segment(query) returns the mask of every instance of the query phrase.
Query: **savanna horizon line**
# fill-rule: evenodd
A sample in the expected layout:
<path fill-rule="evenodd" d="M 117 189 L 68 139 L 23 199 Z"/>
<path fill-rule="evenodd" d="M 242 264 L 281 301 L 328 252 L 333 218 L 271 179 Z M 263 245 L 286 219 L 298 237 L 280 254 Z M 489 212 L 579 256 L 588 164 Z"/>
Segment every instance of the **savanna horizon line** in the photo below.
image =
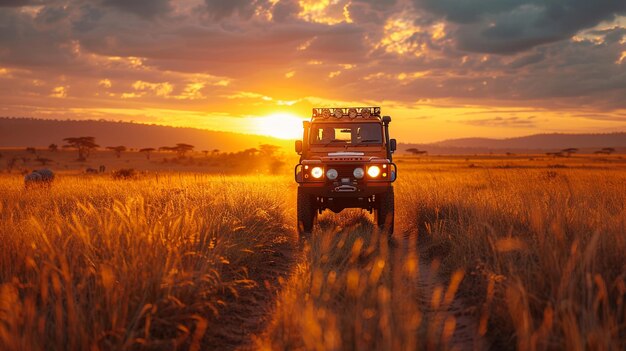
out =
<path fill-rule="evenodd" d="M 137 125 L 153 127 L 161 127 L 170 128 L 178 130 L 192 130 L 223 134 L 224 135 L 257 137 L 273 139 L 280 143 L 298 140 L 300 138 L 285 138 L 267 134 L 242 131 L 236 131 L 213 129 L 187 125 L 179 125 L 155 122 L 128 121 L 100 118 L 101 119 L 91 118 L 80 119 L 70 118 L 60 118 L 56 117 L 52 118 L 21 116 L 0 116 L 0 120 L 27 120 L 41 122 L 82 123 L 87 123 L 91 122 L 121 125 Z M 532 133 L 520 136 L 504 137 L 485 137 L 470 135 L 454 138 L 447 138 L 426 142 L 398 139 L 399 144 L 416 145 L 435 145 L 452 141 L 472 140 L 493 141 L 501 141 L 522 139 L 530 137 L 545 136 L 596 136 L 622 134 L 626 133 L 626 129 L 622 130 L 605 132 L 596 132 L 592 131 L 583 133 L 561 131 Z M 25 145 L 13 145 L 16 147 L 27 146 Z"/>

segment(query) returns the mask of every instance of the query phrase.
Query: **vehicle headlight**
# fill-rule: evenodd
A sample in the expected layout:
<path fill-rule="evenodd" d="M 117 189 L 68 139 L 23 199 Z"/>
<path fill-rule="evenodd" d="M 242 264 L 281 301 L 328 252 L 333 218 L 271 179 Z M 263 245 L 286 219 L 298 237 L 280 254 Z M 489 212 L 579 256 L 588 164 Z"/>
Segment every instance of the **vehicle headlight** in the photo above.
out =
<path fill-rule="evenodd" d="M 320 167 L 313 167 L 311 171 L 311 176 L 317 179 L 321 178 L 323 175 L 323 169 Z"/>
<path fill-rule="evenodd" d="M 377 166 L 370 166 L 367 172 L 370 177 L 375 178 L 379 176 L 380 172 L 380 168 Z"/>
<path fill-rule="evenodd" d="M 331 180 L 335 180 L 338 176 L 338 171 L 334 169 L 329 169 L 326 173 L 327 178 Z"/>
<path fill-rule="evenodd" d="M 358 179 L 362 179 L 364 176 L 364 172 L 363 168 L 359 168 L 361 167 L 354 169 L 353 174 L 354 177 Z"/>

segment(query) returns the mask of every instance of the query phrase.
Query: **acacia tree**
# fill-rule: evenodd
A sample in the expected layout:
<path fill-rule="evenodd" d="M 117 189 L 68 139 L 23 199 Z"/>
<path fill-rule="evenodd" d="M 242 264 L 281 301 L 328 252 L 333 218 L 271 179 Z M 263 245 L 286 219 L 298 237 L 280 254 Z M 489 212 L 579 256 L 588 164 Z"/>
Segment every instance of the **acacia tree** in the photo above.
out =
<path fill-rule="evenodd" d="M 149 160 L 150 160 L 151 152 L 155 151 L 155 148 L 143 148 L 138 151 L 140 152 L 144 152 L 146 154 L 146 158 Z"/>
<path fill-rule="evenodd" d="M 410 148 L 406 150 L 406 151 L 414 155 L 426 154 L 427 152 L 428 151 L 422 150 L 420 150 L 416 148 Z"/>
<path fill-rule="evenodd" d="M 273 157 L 277 151 L 278 152 L 280 149 L 280 147 L 275 145 L 267 144 L 263 144 L 259 145 L 259 153 L 264 156 L 267 157 Z"/>
<path fill-rule="evenodd" d="M 34 160 L 38 162 L 43 166 L 45 166 L 53 161 L 54 160 L 48 159 L 50 158 L 46 158 L 40 157 L 39 156 Z"/>
<path fill-rule="evenodd" d="M 177 153 L 179 158 L 184 158 L 187 152 L 192 151 L 194 148 L 194 146 L 189 144 L 181 143 L 177 143 L 175 147 L 172 149 L 175 150 Z"/>
<path fill-rule="evenodd" d="M 176 146 L 171 147 L 167 146 L 163 146 L 159 148 L 159 151 L 171 151 L 176 152 L 179 158 L 184 158 L 187 152 L 194 150 L 194 146 L 189 144 L 181 143 L 177 143 Z"/>
<path fill-rule="evenodd" d="M 615 148 L 611 147 L 606 147 L 601 150 L 601 151 L 606 154 L 609 155 L 615 152 L 616 150 Z"/>
<path fill-rule="evenodd" d="M 579 150 L 576 148 L 568 148 L 560 151 L 560 153 L 564 154 L 568 157 L 572 156 L 570 155 L 577 152 Z"/>
<path fill-rule="evenodd" d="M 48 146 L 48 150 L 52 152 L 56 152 L 58 149 L 58 145 L 53 143 Z"/>
<path fill-rule="evenodd" d="M 109 150 L 115 151 L 114 152 L 117 158 L 119 158 L 121 157 L 121 153 L 127 150 L 128 149 L 124 146 L 120 145 L 121 146 L 110 146 L 106 148 Z"/>
<path fill-rule="evenodd" d="M 63 146 L 69 148 L 73 148 L 77 149 L 78 153 L 78 161 L 85 161 L 89 156 L 91 151 L 100 146 L 95 143 L 95 137 L 69 137 L 64 139 L 63 139 L 67 144 Z"/>

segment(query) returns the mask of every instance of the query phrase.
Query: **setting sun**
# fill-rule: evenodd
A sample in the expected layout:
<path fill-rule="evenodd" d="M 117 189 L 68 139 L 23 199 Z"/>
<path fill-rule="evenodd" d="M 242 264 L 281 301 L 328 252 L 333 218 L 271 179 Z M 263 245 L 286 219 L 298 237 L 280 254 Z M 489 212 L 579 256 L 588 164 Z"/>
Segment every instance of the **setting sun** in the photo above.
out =
<path fill-rule="evenodd" d="M 302 136 L 303 128 L 302 122 L 306 119 L 289 113 L 276 113 L 263 117 L 259 117 L 254 120 L 255 129 L 255 133 L 283 139 L 297 139 Z"/>

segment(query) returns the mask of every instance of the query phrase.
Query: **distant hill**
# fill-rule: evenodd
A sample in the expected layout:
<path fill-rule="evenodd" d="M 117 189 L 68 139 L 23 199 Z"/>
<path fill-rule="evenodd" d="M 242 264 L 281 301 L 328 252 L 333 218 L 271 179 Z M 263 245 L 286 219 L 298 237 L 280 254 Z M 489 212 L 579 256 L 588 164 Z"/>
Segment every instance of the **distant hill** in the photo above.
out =
<path fill-rule="evenodd" d="M 177 143 L 186 143 L 194 145 L 196 150 L 209 150 L 218 149 L 224 152 L 230 152 L 257 147 L 261 144 L 271 144 L 292 149 L 293 141 L 263 136 L 214 131 L 200 129 L 141 124 L 137 123 L 87 120 L 56 120 L 25 118 L 8 118 L 0 117 L 0 147 L 46 147 L 52 143 L 62 145 L 65 137 L 94 136 L 98 144 L 104 147 L 122 145 L 132 148 L 171 146 Z M 605 147 L 613 147 L 622 153 L 626 153 L 626 132 L 604 134 L 539 134 L 528 136 L 502 139 L 474 138 L 451 139 L 429 144 L 399 143 L 399 151 L 402 152 L 409 148 L 416 148 L 427 151 L 431 154 L 457 154 L 502 153 L 508 152 L 519 153 L 539 153 L 557 151 L 570 147 L 577 148 L 582 152 L 592 152 Z"/>
<path fill-rule="evenodd" d="M 539 134 L 521 137 L 500 139 L 482 138 L 466 138 L 445 140 L 440 142 L 425 144 L 408 144 L 400 143 L 398 149 L 402 152 L 410 148 L 415 148 L 426 151 L 431 154 L 465 154 L 498 153 L 510 152 L 515 153 L 536 153 L 553 152 L 568 148 L 577 148 L 582 153 L 590 153 L 606 147 L 612 147 L 621 153 L 626 152 L 626 132 L 603 134 Z"/>
<path fill-rule="evenodd" d="M 123 122 L 84 120 L 55 120 L 24 118 L 6 118 L 0 117 L 0 147 L 46 147 L 52 143 L 63 145 L 63 139 L 69 137 L 90 136 L 95 137 L 97 143 L 103 147 L 122 145 L 132 148 L 171 146 L 177 143 L 186 143 L 194 145 L 196 150 L 209 150 L 218 149 L 224 152 L 230 152 L 257 147 L 261 144 L 271 144 L 283 147 L 291 147 L 292 141 L 256 135 L 250 135 L 190 128 L 184 128 Z"/>
<path fill-rule="evenodd" d="M 626 133 L 620 133 L 598 134 L 539 134 L 521 137 L 501 139 L 477 138 L 468 138 L 447 140 L 432 144 L 443 147 L 464 147 L 494 149 L 539 149 L 543 150 L 554 149 L 561 149 L 571 147 L 581 148 L 616 147 L 626 147 Z"/>

